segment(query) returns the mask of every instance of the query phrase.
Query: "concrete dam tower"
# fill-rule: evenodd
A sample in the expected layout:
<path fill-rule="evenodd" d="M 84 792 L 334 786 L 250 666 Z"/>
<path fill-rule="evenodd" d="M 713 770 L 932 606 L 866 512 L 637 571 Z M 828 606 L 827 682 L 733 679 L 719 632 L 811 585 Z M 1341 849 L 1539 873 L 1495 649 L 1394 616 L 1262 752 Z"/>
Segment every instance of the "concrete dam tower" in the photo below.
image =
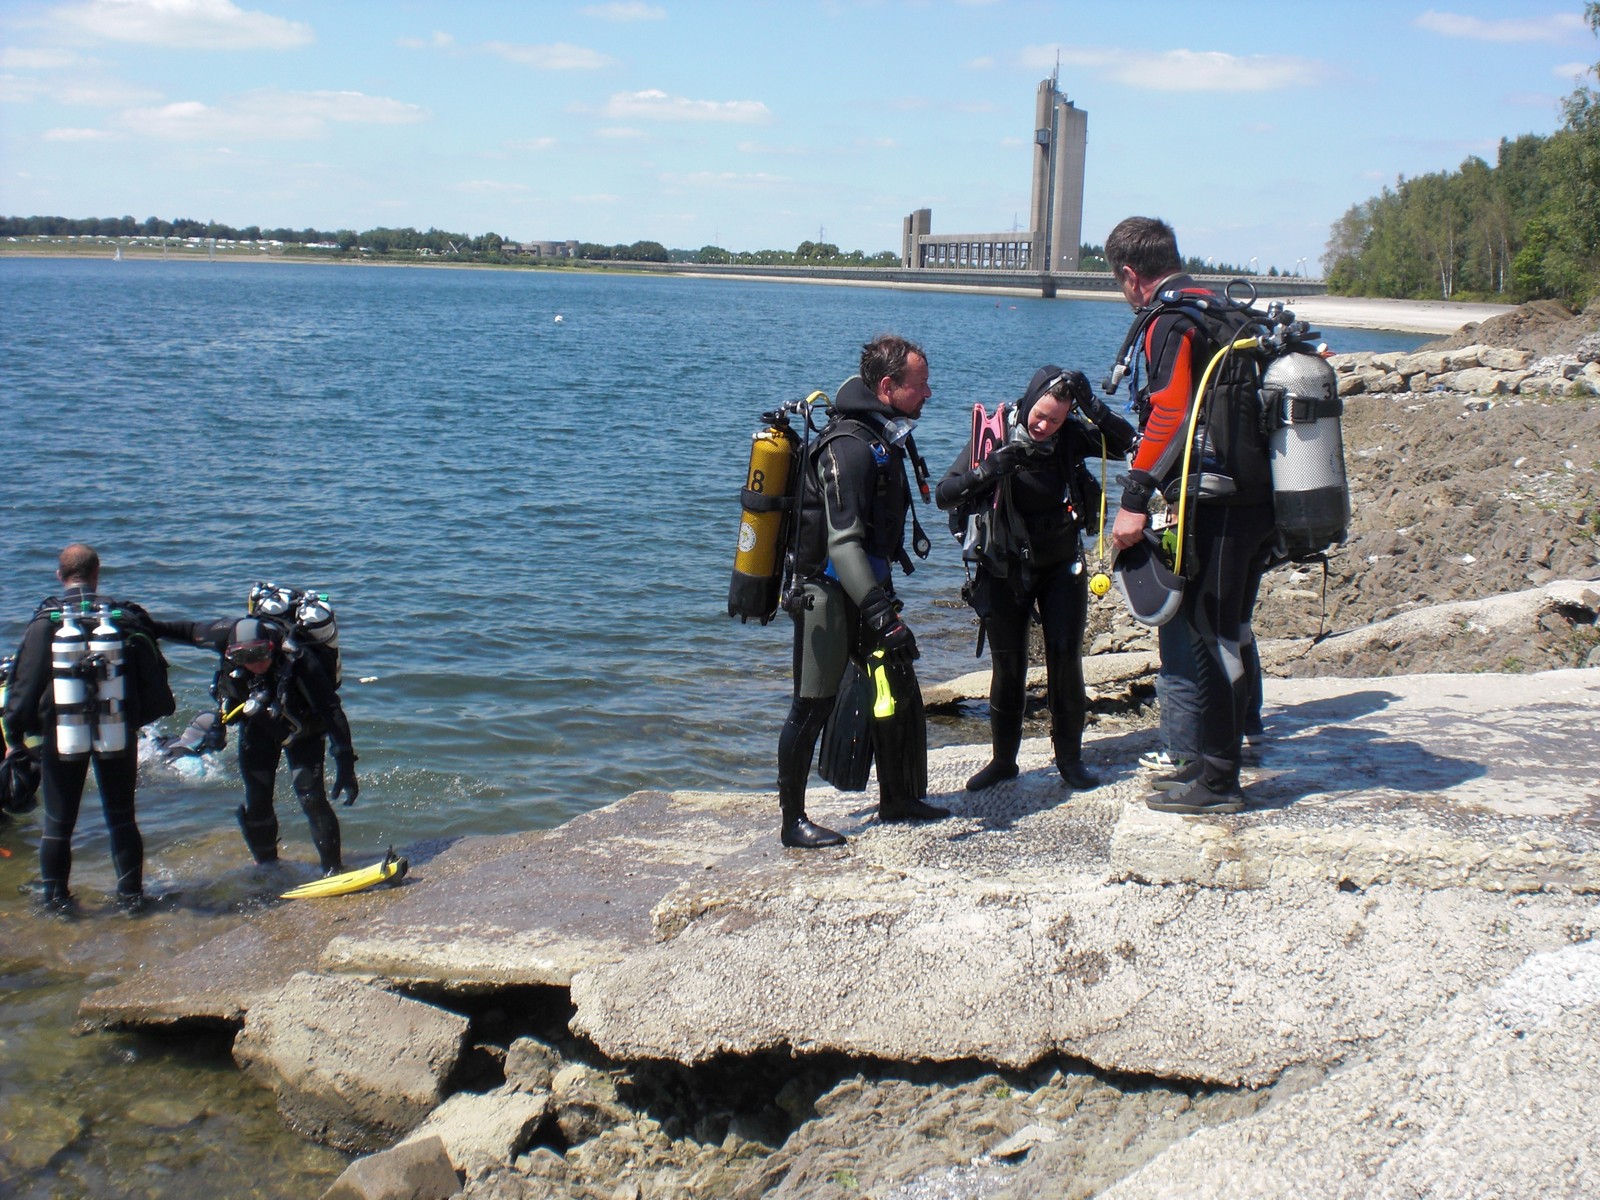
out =
<path fill-rule="evenodd" d="M 1063 95 L 1057 73 L 1038 84 L 1033 137 L 1033 162 L 1029 228 L 1024 232 L 968 234 L 933 234 L 930 208 L 917 209 L 903 223 L 902 266 L 913 270 L 972 270 L 1026 273 L 1044 278 L 1046 294 L 1054 294 L 1050 276 L 1079 269 L 1087 137 L 1087 113 Z"/>
<path fill-rule="evenodd" d="M 1087 114 L 1060 92 L 1056 75 L 1040 83 L 1037 90 L 1030 228 L 1034 231 L 1038 269 L 1051 273 L 1078 270 L 1082 238 L 1083 195 L 1087 138 Z"/>

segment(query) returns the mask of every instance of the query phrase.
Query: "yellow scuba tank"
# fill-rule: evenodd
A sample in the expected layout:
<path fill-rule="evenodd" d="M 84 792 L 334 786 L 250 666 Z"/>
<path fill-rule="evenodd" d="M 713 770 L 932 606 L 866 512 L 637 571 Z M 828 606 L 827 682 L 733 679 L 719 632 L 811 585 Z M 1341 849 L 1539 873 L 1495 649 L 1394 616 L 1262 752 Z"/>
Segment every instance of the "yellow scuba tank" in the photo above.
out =
<path fill-rule="evenodd" d="M 744 622 L 753 617 L 765 626 L 777 611 L 783 571 L 785 542 L 793 513 L 793 502 L 789 495 L 791 478 L 796 475 L 800 443 L 785 414 L 769 414 L 773 423 L 753 435 L 746 485 L 741 494 L 742 506 L 736 553 L 729 594 L 728 613 Z"/>

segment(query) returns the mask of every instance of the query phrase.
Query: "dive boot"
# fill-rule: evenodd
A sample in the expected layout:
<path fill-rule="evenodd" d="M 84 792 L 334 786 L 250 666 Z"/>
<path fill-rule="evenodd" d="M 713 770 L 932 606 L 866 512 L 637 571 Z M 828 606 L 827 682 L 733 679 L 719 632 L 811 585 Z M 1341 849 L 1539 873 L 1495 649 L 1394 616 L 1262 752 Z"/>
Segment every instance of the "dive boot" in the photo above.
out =
<path fill-rule="evenodd" d="M 1018 776 L 1017 756 L 1021 742 L 1023 718 L 1023 711 L 1011 712 L 995 708 L 991 699 L 990 719 L 993 753 L 991 762 L 968 780 L 965 786 L 967 791 L 980 791 Z"/>
<path fill-rule="evenodd" d="M 262 820 L 253 821 L 248 818 L 247 809 L 241 805 L 236 811 L 236 816 L 247 846 L 257 864 L 268 864 L 276 862 L 278 858 L 277 840 L 278 823 L 274 814 Z"/>
<path fill-rule="evenodd" d="M 893 802 L 880 801 L 878 815 L 882 821 L 891 823 L 912 821 L 923 822 L 941 820 L 951 816 L 951 810 L 942 807 L 930 805 L 919 799 L 901 799 Z"/>

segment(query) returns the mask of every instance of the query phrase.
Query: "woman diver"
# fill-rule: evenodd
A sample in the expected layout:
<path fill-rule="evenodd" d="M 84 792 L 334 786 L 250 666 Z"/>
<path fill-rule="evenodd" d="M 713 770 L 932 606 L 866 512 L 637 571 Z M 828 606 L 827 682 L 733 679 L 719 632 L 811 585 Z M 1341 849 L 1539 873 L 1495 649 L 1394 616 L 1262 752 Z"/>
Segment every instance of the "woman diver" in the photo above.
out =
<path fill-rule="evenodd" d="M 1080 531 L 1098 529 L 1100 488 L 1084 464 L 1085 457 L 1125 458 L 1136 438 L 1133 428 L 1095 396 L 1084 374 L 1048 365 L 1037 370 L 1020 400 L 1001 406 L 994 438 L 981 438 L 976 462 L 971 438 L 936 490 L 937 504 L 968 530 L 964 555 L 978 566 L 967 595 L 988 634 L 992 661 L 990 697 L 992 761 L 966 782 L 967 790 L 979 791 L 1016 776 L 1024 713 L 1030 616 L 1037 610 L 1044 636 L 1052 742 L 1058 773 L 1071 788 L 1091 788 L 1100 782 L 1081 762 L 1081 741 L 1087 706 L 1081 660 L 1088 601 L 1088 581 L 1080 545 Z"/>

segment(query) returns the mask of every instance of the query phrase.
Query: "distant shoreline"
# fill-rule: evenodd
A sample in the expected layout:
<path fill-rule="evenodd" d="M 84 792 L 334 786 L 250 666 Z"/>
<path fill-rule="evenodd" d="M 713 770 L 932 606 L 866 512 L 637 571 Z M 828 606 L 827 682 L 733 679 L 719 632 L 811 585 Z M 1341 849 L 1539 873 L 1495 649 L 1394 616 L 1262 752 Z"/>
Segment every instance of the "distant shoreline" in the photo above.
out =
<path fill-rule="evenodd" d="M 1343 328 L 1448 335 L 1470 322 L 1481 322 L 1515 309 L 1516 305 L 1387 299 L 1322 295 L 1281 297 L 1301 320 Z M 659 274 L 648 270 L 633 271 L 623 265 L 595 265 L 585 268 L 529 266 L 506 264 L 328 259 L 230 251 L 212 259 L 208 253 L 188 248 L 166 252 L 138 248 L 124 251 L 125 260 L 195 263 L 218 261 L 263 264 L 463 270 L 508 270 L 599 271 L 639 276 Z M 688 270 L 671 272 L 674 277 L 719 281 L 731 278 L 748 281 L 974 294 L 1039 299 L 1037 287 L 992 287 L 954 284 L 749 274 L 734 276 Z M 103 250 L 19 248 L 0 242 L 0 257 L 111 259 Z M 1107 291 L 1060 290 L 1056 298 L 1122 303 L 1120 296 Z M 1259 298 L 1263 301 L 1275 298 L 1264 288 Z"/>

